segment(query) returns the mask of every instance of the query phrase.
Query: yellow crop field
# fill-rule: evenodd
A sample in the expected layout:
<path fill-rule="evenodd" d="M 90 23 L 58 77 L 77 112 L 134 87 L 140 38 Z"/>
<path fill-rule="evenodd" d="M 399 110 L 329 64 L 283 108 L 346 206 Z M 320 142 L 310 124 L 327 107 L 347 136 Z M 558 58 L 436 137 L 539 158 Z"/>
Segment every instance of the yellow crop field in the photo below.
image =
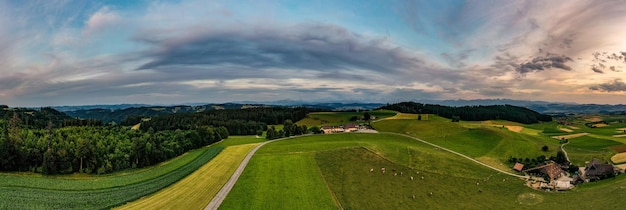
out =
<path fill-rule="evenodd" d="M 524 128 L 521 126 L 505 126 L 507 129 L 513 132 L 515 132 L 520 133 Z"/>
<path fill-rule="evenodd" d="M 552 138 L 557 139 L 569 139 L 578 137 L 588 135 L 588 133 L 579 133 L 575 134 L 566 135 L 556 136 L 552 136 Z"/>
<path fill-rule="evenodd" d="M 176 183 L 152 195 L 127 204 L 117 209 L 204 209 L 222 187 L 226 183 L 245 157 L 258 143 L 228 147 L 212 160 L 188 176 Z"/>
<path fill-rule="evenodd" d="M 612 157 L 611 156 L 611 161 L 614 163 L 618 164 L 619 163 L 626 163 L 626 153 L 619 153 L 617 154 Z"/>
<path fill-rule="evenodd" d="M 573 132 L 573 130 L 566 128 L 558 128 L 561 130 L 569 133 Z"/>
<path fill-rule="evenodd" d="M 392 120 L 401 119 L 418 119 L 418 114 L 399 113 L 398 113 L 394 116 L 386 119 Z M 428 118 L 428 114 L 421 114 L 422 118 L 422 120 L 427 120 Z"/>

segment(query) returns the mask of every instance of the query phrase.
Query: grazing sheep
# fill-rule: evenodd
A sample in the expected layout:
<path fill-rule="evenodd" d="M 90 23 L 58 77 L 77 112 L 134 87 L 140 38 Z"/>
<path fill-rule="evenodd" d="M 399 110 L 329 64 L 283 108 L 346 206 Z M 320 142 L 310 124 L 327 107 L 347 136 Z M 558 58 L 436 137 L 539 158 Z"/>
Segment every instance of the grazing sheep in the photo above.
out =
<path fill-rule="evenodd" d="M 412 175 L 410 178 L 412 181 L 414 179 Z"/>
<path fill-rule="evenodd" d="M 431 192 L 430 191 L 429 196 L 433 196 L 433 192 Z"/>
<path fill-rule="evenodd" d="M 476 185 L 479 185 L 479 182 L 477 182 Z"/>
<path fill-rule="evenodd" d="M 421 177 L 422 181 L 424 178 L 422 175 Z"/>
<path fill-rule="evenodd" d="M 415 199 L 416 198 L 415 195 L 412 195 L 412 198 Z"/>
<path fill-rule="evenodd" d="M 394 176 L 397 176 L 397 173 L 394 173 Z"/>
<path fill-rule="evenodd" d="M 401 177 L 403 174 L 403 172 L 400 172 Z"/>
<path fill-rule="evenodd" d="M 507 179 L 503 179 L 503 182 L 507 181 L 505 180 Z"/>
<path fill-rule="evenodd" d="M 371 167 L 370 172 L 373 172 L 374 169 L 372 168 Z"/>

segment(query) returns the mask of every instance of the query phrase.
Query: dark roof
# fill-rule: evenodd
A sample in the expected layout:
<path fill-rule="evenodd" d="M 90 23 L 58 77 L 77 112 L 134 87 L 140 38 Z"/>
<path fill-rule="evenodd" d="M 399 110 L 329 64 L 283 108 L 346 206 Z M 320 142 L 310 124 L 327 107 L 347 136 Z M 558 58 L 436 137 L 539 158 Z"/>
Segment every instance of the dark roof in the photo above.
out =
<path fill-rule="evenodd" d="M 541 168 L 541 173 L 546 174 L 552 179 L 558 178 L 559 175 L 564 172 L 563 170 L 554 163 L 550 163 L 550 164 L 544 166 L 546 167 Z"/>
<path fill-rule="evenodd" d="M 348 124 L 344 125 L 344 127 L 345 129 L 350 128 L 357 128 L 357 125 L 355 124 Z"/>
<path fill-rule="evenodd" d="M 609 164 L 601 163 L 596 159 L 592 159 L 585 169 L 585 175 L 588 176 L 600 176 L 609 173 L 613 173 L 614 169 L 613 165 Z"/>

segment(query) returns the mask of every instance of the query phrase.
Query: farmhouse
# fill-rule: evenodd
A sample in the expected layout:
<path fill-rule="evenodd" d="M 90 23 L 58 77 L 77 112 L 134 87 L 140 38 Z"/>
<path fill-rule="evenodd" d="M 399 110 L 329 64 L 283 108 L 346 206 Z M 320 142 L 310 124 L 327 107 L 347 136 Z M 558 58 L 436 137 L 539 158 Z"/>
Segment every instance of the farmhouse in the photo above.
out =
<path fill-rule="evenodd" d="M 585 169 L 585 177 L 586 181 L 593 180 L 598 180 L 603 179 L 609 177 L 615 176 L 615 171 L 616 171 L 613 165 L 599 162 L 598 160 L 594 158 L 593 160 L 589 162 Z"/>
<path fill-rule="evenodd" d="M 322 126 L 321 129 L 325 134 L 337 133 L 344 132 L 344 128 L 340 126 Z"/>
<path fill-rule="evenodd" d="M 347 125 L 339 126 L 322 126 L 321 129 L 325 134 L 335 133 L 350 132 L 355 132 L 359 130 L 360 128 L 358 125 L 354 124 L 345 124 Z"/>
<path fill-rule="evenodd" d="M 550 185 L 554 187 L 558 184 L 555 180 L 567 173 L 561 169 L 555 162 L 551 162 L 551 163 L 537 167 L 525 170 L 523 171 L 532 174 L 536 174 L 542 176 L 547 176 L 549 180 L 547 180 L 550 184 Z"/>
<path fill-rule="evenodd" d="M 354 132 L 358 130 L 358 125 L 354 124 L 347 124 L 343 126 L 344 132 Z"/>

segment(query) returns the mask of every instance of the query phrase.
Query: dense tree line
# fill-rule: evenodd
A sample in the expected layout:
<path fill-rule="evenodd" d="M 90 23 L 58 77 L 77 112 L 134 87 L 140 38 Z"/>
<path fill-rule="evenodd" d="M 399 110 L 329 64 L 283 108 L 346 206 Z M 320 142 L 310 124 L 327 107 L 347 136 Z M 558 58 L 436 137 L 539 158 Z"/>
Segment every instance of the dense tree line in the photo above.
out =
<path fill-rule="evenodd" d="M 436 114 L 443 117 L 458 120 L 474 121 L 493 120 L 505 120 L 527 124 L 536 123 L 542 121 L 552 121 L 552 117 L 548 115 L 544 115 L 526 108 L 509 105 L 472 106 L 453 107 L 440 105 L 424 104 L 412 102 L 402 102 L 395 104 L 389 104 L 380 108 L 383 109 L 393 110 L 406 113 L 425 114 Z"/>
<path fill-rule="evenodd" d="M 267 130 L 266 137 L 267 140 L 271 140 L 275 139 L 301 135 L 305 134 L 309 132 L 307 126 L 305 125 L 299 126 L 292 121 L 290 120 L 285 120 L 283 124 L 283 129 L 277 131 L 274 126 L 272 126 Z"/>
<path fill-rule="evenodd" d="M 194 129 L 198 126 L 204 126 L 225 127 L 228 131 L 230 135 L 254 135 L 261 131 L 267 130 L 267 125 L 274 124 L 280 124 L 288 120 L 297 121 L 303 119 L 309 111 L 305 108 L 264 107 L 264 108 L 233 109 L 217 110 L 212 110 L 196 113 L 184 113 L 167 115 L 149 118 L 150 120 L 143 121 L 141 117 L 136 116 L 127 118 L 123 123 L 125 125 L 133 125 L 141 122 L 140 130 L 146 131 L 151 128 L 157 131 L 181 129 L 183 130 Z"/>
<path fill-rule="evenodd" d="M 103 125 L 102 121 L 90 119 L 86 120 L 75 119 L 67 115 L 52 108 L 48 107 L 43 107 L 38 110 L 26 108 L 10 108 L 5 105 L 0 105 L 0 115 L 1 119 L 9 119 L 16 115 L 20 119 L 21 125 L 30 128 L 42 129 L 47 127 L 49 122 L 53 126 L 51 127 L 55 128 L 67 126 L 99 126 Z"/>
<path fill-rule="evenodd" d="M 147 166 L 152 165 L 177 156 L 187 151 L 207 145 L 228 137 L 228 131 L 223 127 L 199 126 L 193 129 L 185 130 L 141 131 L 119 126 L 74 126 L 59 128 L 53 128 L 51 121 L 45 129 L 35 128 L 30 128 L 23 123 L 18 114 L 14 114 L 12 118 L 0 121 L 0 170 L 9 171 L 30 171 L 48 174 L 70 173 L 79 172 L 100 174 L 120 170 Z"/>

